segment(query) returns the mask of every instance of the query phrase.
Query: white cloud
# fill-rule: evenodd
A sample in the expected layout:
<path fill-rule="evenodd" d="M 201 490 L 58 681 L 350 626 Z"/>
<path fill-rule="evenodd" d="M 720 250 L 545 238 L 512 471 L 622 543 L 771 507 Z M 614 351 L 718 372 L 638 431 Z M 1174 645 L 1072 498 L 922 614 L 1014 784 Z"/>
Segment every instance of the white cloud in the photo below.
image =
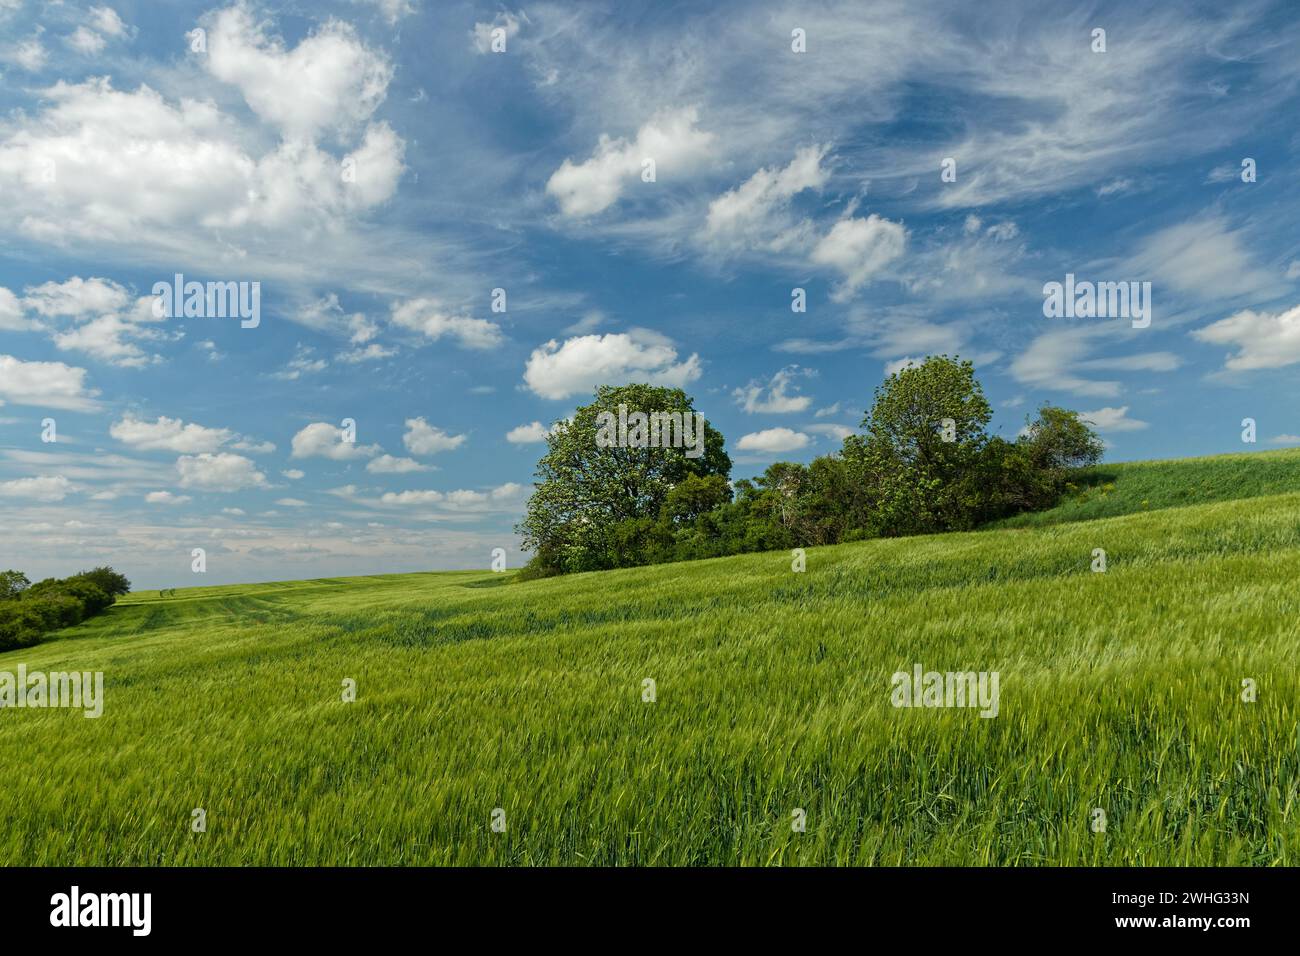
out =
<path fill-rule="evenodd" d="M 1252 244 L 1243 231 L 1230 229 L 1225 219 L 1217 216 L 1207 216 L 1160 230 L 1145 240 L 1125 265 L 1138 278 L 1154 275 L 1178 291 L 1210 301 L 1283 291 L 1274 273 L 1256 267 L 1248 250 Z"/>
<path fill-rule="evenodd" d="M 118 37 L 125 36 L 127 31 L 125 24 L 115 10 L 106 6 L 100 6 L 89 9 L 91 26 L 100 33 L 107 36 Z"/>
<path fill-rule="evenodd" d="M 131 304 L 131 295 L 125 287 L 110 280 L 95 277 L 89 278 L 74 277 L 60 283 L 52 281 L 26 289 L 23 303 L 25 307 L 46 318 L 65 318 L 83 319 L 105 314 L 124 311 Z"/>
<path fill-rule="evenodd" d="M 790 366 L 776 372 L 766 387 L 756 381 L 751 381 L 747 386 L 733 390 L 733 398 L 749 413 L 789 413 L 805 411 L 811 404 L 812 399 L 804 395 L 790 394 L 788 390 L 792 387 L 797 391 L 794 379 L 800 372 L 798 366 Z"/>
<path fill-rule="evenodd" d="M 1098 186 L 1095 191 L 1098 198 L 1103 198 L 1110 195 L 1121 194 L 1130 191 L 1133 187 L 1133 181 L 1128 178 L 1117 178 Z"/>
<path fill-rule="evenodd" d="M 526 364 L 524 380 L 529 389 L 543 398 L 562 399 L 577 394 L 592 392 L 598 384 L 613 385 L 640 382 L 663 386 L 682 387 L 699 378 L 701 371 L 700 357 L 695 353 L 683 362 L 677 362 L 678 353 L 668 338 L 650 330 L 634 329 L 626 333 L 581 336 L 567 339 L 562 345 L 553 339 L 533 351 Z"/>
<path fill-rule="evenodd" d="M 332 231 L 346 216 L 384 202 L 394 193 L 403 170 L 404 143 L 385 123 L 372 124 L 350 154 L 356 173 L 349 183 L 340 174 L 340 157 L 326 153 L 308 138 L 284 139 L 257 156 L 249 150 L 260 138 L 220 112 L 213 101 L 183 98 L 174 104 L 146 85 L 132 92 L 114 90 L 108 78 L 92 78 L 80 83 L 60 82 L 39 92 L 47 107 L 22 113 L 0 130 L 0 178 L 25 185 L 6 204 L 2 221 L 30 238 L 59 244 L 73 239 L 127 244 L 138 255 L 142 248 L 187 255 L 228 256 L 236 237 L 292 236 L 300 247 L 318 233 Z M 297 89 L 281 93 L 297 100 Z"/>
<path fill-rule="evenodd" d="M 377 7 L 381 13 L 390 24 L 394 24 L 403 17 L 416 12 L 416 7 L 408 0 L 355 0 L 355 2 L 368 3 Z"/>
<path fill-rule="evenodd" d="M 0 331 L 34 331 L 40 327 L 25 318 L 22 304 L 14 293 L 8 289 L 0 287 Z"/>
<path fill-rule="evenodd" d="M 2 57 L 5 61 L 14 62 L 28 72 L 39 72 L 45 65 L 48 58 L 47 52 L 38 39 L 30 38 L 5 51 Z"/>
<path fill-rule="evenodd" d="M 84 55 L 95 55 L 102 51 L 105 45 L 104 38 L 85 26 L 80 26 L 64 39 L 68 46 Z"/>
<path fill-rule="evenodd" d="M 907 356 L 886 363 L 884 367 L 884 377 L 886 378 L 899 372 L 905 368 L 922 365 L 923 360 L 922 358 Z"/>
<path fill-rule="evenodd" d="M 825 435 L 834 439 L 841 441 L 850 435 L 854 434 L 854 430 L 845 426 L 833 424 L 826 424 L 825 423 L 805 426 L 806 430 L 815 434 Z"/>
<path fill-rule="evenodd" d="M 744 435 L 737 441 L 737 450 L 767 453 L 779 453 L 797 450 L 806 447 L 810 441 L 808 435 L 782 426 Z"/>
<path fill-rule="evenodd" d="M 903 255 L 907 239 L 907 232 L 901 224 L 871 214 L 867 219 L 855 218 L 842 219 L 818 242 L 811 255 L 812 263 L 833 268 L 842 273 L 844 281 L 831 296 L 836 301 L 846 301 L 862 286 Z"/>
<path fill-rule="evenodd" d="M 300 499 L 289 497 L 276 499 L 275 504 L 281 506 L 298 508 L 299 507 L 307 507 L 309 503 Z"/>
<path fill-rule="evenodd" d="M 388 60 L 362 43 L 351 26 L 337 19 L 329 19 L 290 51 L 279 37 L 269 37 L 248 6 L 240 4 L 216 13 L 210 20 L 208 53 L 204 60 L 212 75 L 239 88 L 250 108 L 263 119 L 281 129 L 289 138 L 311 138 L 323 130 L 352 130 L 371 116 L 384 98 L 393 72 Z"/>
<path fill-rule="evenodd" d="M 1236 372 L 1285 367 L 1300 361 L 1300 304 L 1280 313 L 1272 313 L 1243 310 L 1192 333 L 1195 338 L 1208 343 L 1233 347 L 1236 352 L 1225 359 L 1224 371 Z"/>
<path fill-rule="evenodd" d="M 154 422 L 143 421 L 128 414 L 122 420 L 111 425 L 109 431 L 112 437 L 134 448 L 142 450 L 162 450 L 188 454 L 214 451 L 234 437 L 234 432 L 224 428 L 209 428 L 193 423 L 184 424 L 182 420 L 161 416 Z"/>
<path fill-rule="evenodd" d="M 1113 432 L 1142 430 L 1150 426 L 1148 422 L 1128 417 L 1128 405 L 1118 407 L 1105 407 L 1091 411 L 1083 411 L 1079 412 L 1080 419 L 1091 424 L 1100 432 Z"/>
<path fill-rule="evenodd" d="M 313 348 L 298 343 L 294 355 L 282 370 L 271 374 L 272 378 L 284 381 L 295 381 L 304 376 L 324 370 L 328 365 L 328 361 L 316 357 Z"/>
<path fill-rule="evenodd" d="M 172 492 L 149 492 L 143 499 L 151 505 L 182 505 L 188 501 L 195 501 L 187 494 L 172 494 Z"/>
<path fill-rule="evenodd" d="M 307 425 L 293 436 L 291 443 L 291 458 L 323 457 L 333 460 L 348 460 L 360 457 L 370 457 L 380 452 L 378 445 L 365 446 L 343 441 L 344 430 L 329 423 L 320 422 Z"/>
<path fill-rule="evenodd" d="M 258 471 L 253 460 L 237 454 L 224 452 L 215 454 L 208 453 L 181 456 L 176 463 L 181 487 L 214 491 L 231 492 L 253 487 L 267 487 L 267 482 L 264 474 Z"/>
<path fill-rule="evenodd" d="M 1171 352 L 1152 352 L 1113 357 L 1090 358 L 1098 336 L 1105 328 L 1067 329 L 1045 333 L 1035 338 L 1023 352 L 1011 362 L 1009 369 L 1013 378 L 1022 384 L 1049 390 L 1060 390 L 1083 396 L 1113 398 L 1122 393 L 1122 386 L 1118 380 L 1087 377 L 1089 372 L 1168 372 L 1178 368 L 1182 361 Z"/>
<path fill-rule="evenodd" d="M 75 351 L 82 352 L 97 360 L 120 367 L 139 368 L 161 361 L 161 356 L 147 354 L 131 338 L 155 339 L 160 337 L 158 333 L 139 325 L 130 319 L 119 315 L 103 315 L 66 330 L 53 334 L 52 341 L 62 351 Z"/>
<path fill-rule="evenodd" d="M 378 343 L 371 343 L 362 348 L 358 348 L 339 353 L 336 357 L 338 361 L 350 364 L 358 364 L 363 362 L 380 360 L 391 357 L 397 354 L 397 349 L 383 346 Z"/>
<path fill-rule="evenodd" d="M 37 476 L 0 482 L 0 497 L 7 497 L 25 499 L 48 503 L 62 501 L 71 490 L 71 483 L 64 476 Z"/>
<path fill-rule="evenodd" d="M 1294 280 L 1300 277 L 1300 259 L 1296 259 L 1291 261 L 1286 272 L 1286 278 L 1289 280 Z"/>
<path fill-rule="evenodd" d="M 374 503 L 385 506 L 417 506 L 440 505 L 456 511 L 512 511 L 519 507 L 529 490 L 525 485 L 509 482 L 486 491 L 456 490 L 444 493 L 434 490 L 414 490 L 385 493 Z"/>
<path fill-rule="evenodd" d="M 715 136 L 697 128 L 698 109 L 692 108 L 660 112 L 639 129 L 635 140 L 613 139 L 603 133 L 594 152 L 587 160 L 576 164 L 567 157 L 547 181 L 546 192 L 557 200 L 564 216 L 585 217 L 601 212 L 617 201 L 631 183 L 640 182 L 645 158 L 655 160 L 656 182 L 645 186 L 652 189 L 675 176 L 688 174 L 703 164 L 710 156 Z"/>
<path fill-rule="evenodd" d="M 418 455 L 430 455 L 445 451 L 453 450 L 461 446 L 468 438 L 464 435 L 451 435 L 438 427 L 429 425 L 422 417 L 408 419 L 405 421 L 406 431 L 403 438 L 403 444 L 410 453 Z"/>
<path fill-rule="evenodd" d="M 368 462 L 366 468 L 367 472 L 379 474 L 398 474 L 427 471 L 431 468 L 412 459 L 383 454 Z"/>
<path fill-rule="evenodd" d="M 192 500 L 191 496 L 183 495 L 176 495 L 169 491 L 161 490 L 147 493 L 143 499 L 148 503 L 153 504 L 178 505 L 186 503 Z"/>
<path fill-rule="evenodd" d="M 812 227 L 808 220 L 796 224 L 785 214 L 792 198 L 806 189 L 820 190 L 829 179 L 830 173 L 820 165 L 830 146 L 816 145 L 801 148 L 784 169 L 762 168 L 740 186 L 718 197 L 710 203 L 706 219 L 705 240 L 713 246 L 738 246 L 775 251 L 805 244 Z"/>
<path fill-rule="evenodd" d="M 0 354 L 0 402 L 6 401 L 21 405 L 32 405 L 78 411 L 89 411 L 99 407 L 94 397 L 99 394 L 97 390 L 88 390 L 85 385 L 86 370 L 57 362 L 26 362 L 9 355 Z"/>
<path fill-rule="evenodd" d="M 433 342 L 446 336 L 457 341 L 462 347 L 472 349 L 492 349 L 502 342 L 503 336 L 498 326 L 491 322 L 466 316 L 449 314 L 436 300 L 428 298 L 417 298 L 392 304 L 391 321 L 397 326 L 417 332 Z"/>
<path fill-rule="evenodd" d="M 529 424 L 520 425 L 510 430 L 505 437 L 508 442 L 518 444 L 540 443 L 545 441 L 549 433 L 549 429 L 539 421 L 535 421 Z"/>

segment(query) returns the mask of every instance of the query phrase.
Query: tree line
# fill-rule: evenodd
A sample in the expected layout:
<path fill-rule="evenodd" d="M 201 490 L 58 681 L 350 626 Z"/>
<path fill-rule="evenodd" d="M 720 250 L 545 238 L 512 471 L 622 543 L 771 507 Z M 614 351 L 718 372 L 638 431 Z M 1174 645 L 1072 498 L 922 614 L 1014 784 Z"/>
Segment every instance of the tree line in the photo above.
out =
<path fill-rule="evenodd" d="M 694 401 L 683 390 L 640 384 L 598 387 L 594 401 L 551 429 L 523 521 L 517 527 L 526 549 L 534 553 L 521 577 L 534 577 L 852 541 L 869 538 L 965 530 L 1023 511 L 1055 505 L 1077 469 L 1098 463 L 1104 449 L 1099 437 L 1077 412 L 1044 404 L 1013 442 L 987 433 L 992 411 L 969 361 L 933 355 L 891 374 L 879 387 L 857 433 L 846 437 L 839 452 L 817 457 L 807 464 L 776 462 L 752 480 L 729 481 L 732 463 L 722 435 L 705 421 L 701 449 L 635 440 L 618 446 L 597 439 L 597 432 L 620 407 L 694 414 Z"/>
<path fill-rule="evenodd" d="M 115 603 L 118 596 L 130 593 L 130 583 L 125 576 L 106 566 L 82 572 L 65 579 L 47 578 L 32 585 L 24 573 L 14 570 L 0 571 L 0 651 L 36 645 L 49 632 L 74 625 L 103 611 Z"/>

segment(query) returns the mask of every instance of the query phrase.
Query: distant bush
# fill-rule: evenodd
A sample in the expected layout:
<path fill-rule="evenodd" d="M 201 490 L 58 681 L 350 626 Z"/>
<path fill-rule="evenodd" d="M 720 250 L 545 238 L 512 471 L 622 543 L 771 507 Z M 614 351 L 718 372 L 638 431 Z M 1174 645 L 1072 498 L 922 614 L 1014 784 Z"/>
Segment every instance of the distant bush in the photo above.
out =
<path fill-rule="evenodd" d="M 63 579 L 47 578 L 31 586 L 25 574 L 13 570 L 0 572 L 0 651 L 30 646 L 37 643 L 49 632 L 74 625 L 105 610 L 115 602 L 117 596 L 130 592 L 130 583 L 124 576 L 107 567 L 101 567 Z"/>

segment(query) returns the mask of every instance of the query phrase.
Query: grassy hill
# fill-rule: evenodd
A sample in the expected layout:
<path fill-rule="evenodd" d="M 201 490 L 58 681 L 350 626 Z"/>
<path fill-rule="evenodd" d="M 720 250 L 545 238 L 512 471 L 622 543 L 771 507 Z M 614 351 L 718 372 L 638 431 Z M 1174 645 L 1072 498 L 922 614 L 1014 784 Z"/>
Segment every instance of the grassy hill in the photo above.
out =
<path fill-rule="evenodd" d="M 98 721 L 67 710 L 0 710 L 0 779 L 5 782 L 0 864 L 1300 864 L 1300 635 L 1300 493 L 1277 494 L 1272 462 L 1300 460 L 1289 454 L 1112 467 L 1116 491 L 1061 509 L 1077 519 L 1140 500 L 1185 506 L 1037 527 L 850 544 L 808 551 L 806 573 L 792 573 L 789 554 L 766 554 L 526 582 L 484 572 L 432 573 L 136 593 L 100 617 L 35 648 L 0 655 L 0 668 L 104 670 L 106 710 Z M 933 671 L 998 671 L 1001 712 L 986 720 L 970 709 L 899 709 L 890 705 L 890 675 L 918 663 Z M 1178 470 L 1197 496 L 1224 497 L 1233 489 L 1262 497 L 1199 504 L 1180 496 Z M 190 832 L 191 810 L 207 810 L 208 832 Z M 1090 571 L 1094 548 L 1107 551 L 1107 572 Z M 341 701 L 343 679 L 357 680 L 358 701 Z M 1241 700 L 1243 678 L 1257 681 L 1258 701 Z M 806 810 L 806 833 L 791 830 L 794 809 Z M 1095 807 L 1106 811 L 1106 832 L 1092 832 Z M 494 808 L 505 810 L 505 832 L 490 828 Z M 642 701 L 644 679 L 656 681 L 656 701 Z"/>
<path fill-rule="evenodd" d="M 1069 521 L 1089 520 L 1157 509 L 1266 496 L 1300 490 L 1300 448 L 1286 450 L 1101 465 L 1081 470 L 1076 486 L 1057 507 L 1039 512 L 1025 513 L 998 523 L 997 527 L 1037 527 Z"/>

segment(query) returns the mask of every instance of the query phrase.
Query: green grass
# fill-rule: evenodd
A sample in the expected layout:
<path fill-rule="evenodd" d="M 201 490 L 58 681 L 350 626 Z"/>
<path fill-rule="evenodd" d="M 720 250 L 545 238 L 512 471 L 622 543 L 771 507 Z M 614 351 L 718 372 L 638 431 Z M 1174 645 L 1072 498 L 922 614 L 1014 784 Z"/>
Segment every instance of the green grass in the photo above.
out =
<path fill-rule="evenodd" d="M 1038 512 L 1025 513 L 996 523 L 995 527 L 1038 527 L 1070 521 L 1081 521 L 1166 508 L 1273 495 L 1300 490 L 1300 448 L 1273 451 L 1101 465 L 1082 470 L 1075 486 L 1056 507 Z"/>
<path fill-rule="evenodd" d="M 809 550 L 805 574 L 792 573 L 788 554 L 766 554 L 526 582 L 484 572 L 435 573 L 137 593 L 102 616 L 35 648 L 0 655 L 0 668 L 104 670 L 107 700 L 101 720 L 62 710 L 0 710 L 0 864 L 628 864 L 1267 865 L 1300 863 L 1298 722 L 1300 718 L 1300 494 L 1282 494 L 1035 528 L 876 541 Z M 930 669 L 1000 672 L 1000 715 L 991 720 L 965 709 L 893 709 L 889 676 L 918 662 Z M 208 832 L 190 832 L 193 808 L 207 809 Z M 1107 550 L 1108 571 L 1090 572 L 1093 548 Z M 1258 681 L 1258 701 L 1240 700 L 1242 678 Z M 342 679 L 357 680 L 359 700 L 341 701 Z M 1107 813 L 1105 834 L 1088 828 L 1094 807 Z M 791 831 L 793 809 L 807 810 L 807 832 Z M 657 701 L 642 702 L 643 679 L 657 681 Z M 506 811 L 505 832 L 489 827 L 495 807 Z"/>

